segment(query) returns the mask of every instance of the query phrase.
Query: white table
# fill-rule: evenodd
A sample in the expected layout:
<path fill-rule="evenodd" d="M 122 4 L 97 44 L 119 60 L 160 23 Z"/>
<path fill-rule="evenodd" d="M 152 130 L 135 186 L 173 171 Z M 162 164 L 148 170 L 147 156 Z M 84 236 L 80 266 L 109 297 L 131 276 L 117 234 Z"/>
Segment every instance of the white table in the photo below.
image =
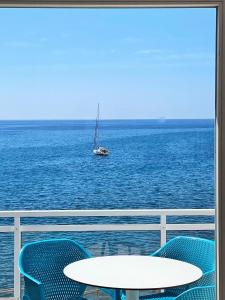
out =
<path fill-rule="evenodd" d="M 84 259 L 73 263 L 65 267 L 64 274 L 71 279 L 88 285 L 107 288 L 120 289 L 126 289 L 126 300 L 138 300 L 139 296 L 139 290 L 161 289 L 171 287 L 176 287 L 193 282 L 201 278 L 202 272 L 199 268 L 191 264 L 176 260 L 166 258 L 146 256 L 120 255 L 122 256 L 107 256 Z"/>

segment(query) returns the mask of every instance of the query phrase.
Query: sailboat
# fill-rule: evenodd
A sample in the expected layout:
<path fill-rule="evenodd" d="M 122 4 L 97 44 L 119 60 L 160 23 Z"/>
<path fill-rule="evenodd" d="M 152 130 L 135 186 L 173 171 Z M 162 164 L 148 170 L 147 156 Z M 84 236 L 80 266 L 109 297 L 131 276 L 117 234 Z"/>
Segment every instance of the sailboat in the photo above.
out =
<path fill-rule="evenodd" d="M 100 116 L 99 103 L 98 105 L 96 121 L 95 129 L 94 140 L 94 145 L 93 154 L 103 156 L 107 156 L 109 153 L 108 149 L 107 149 L 103 147 L 99 146 L 99 122 Z"/>

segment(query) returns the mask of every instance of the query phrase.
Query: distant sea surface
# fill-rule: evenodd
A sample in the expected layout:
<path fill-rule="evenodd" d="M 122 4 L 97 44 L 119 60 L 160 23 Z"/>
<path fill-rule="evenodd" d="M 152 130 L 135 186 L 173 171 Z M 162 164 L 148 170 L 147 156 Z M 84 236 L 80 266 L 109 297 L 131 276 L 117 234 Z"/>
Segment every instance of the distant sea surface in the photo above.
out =
<path fill-rule="evenodd" d="M 110 153 L 109 157 L 99 157 L 92 154 L 95 121 L 0 121 L 0 210 L 27 209 L 79 209 L 130 208 L 214 208 L 214 120 L 107 120 L 100 123 L 100 144 L 109 149 Z"/>
<path fill-rule="evenodd" d="M 151 209 L 172 208 L 214 208 L 214 170 L 215 166 L 214 157 L 214 120 L 107 120 L 100 123 L 100 145 L 108 148 L 111 154 L 107 157 L 93 156 L 93 141 L 95 121 L 0 121 L 0 210 L 75 209 L 124 209 L 147 208 Z M 158 231 L 152 232 L 108 232 L 44 233 L 23 233 L 22 240 L 23 244 L 27 242 L 45 238 L 60 237 L 68 237 L 78 241 L 88 248 L 93 255 L 122 254 L 148 254 L 160 247 L 160 235 Z M 11 296 L 12 292 L 7 290 L 13 286 L 13 234 L 1 233 L 0 238 L 0 295 Z M 103 222 L 97 218 L 80 219 L 74 218 L 56 219 L 30 220 L 28 222 L 67 223 L 73 224 Z M 104 222 L 141 223 L 159 222 L 159 218 L 125 218 L 104 218 Z M 197 235 L 213 239 L 213 232 L 168 232 L 168 239 L 177 234 Z M 201 218 L 191 218 L 191 222 L 208 222 L 211 218 Z M 187 218 L 173 218 L 173 222 L 190 222 Z M 6 220 L 7 225 L 13 220 Z"/>

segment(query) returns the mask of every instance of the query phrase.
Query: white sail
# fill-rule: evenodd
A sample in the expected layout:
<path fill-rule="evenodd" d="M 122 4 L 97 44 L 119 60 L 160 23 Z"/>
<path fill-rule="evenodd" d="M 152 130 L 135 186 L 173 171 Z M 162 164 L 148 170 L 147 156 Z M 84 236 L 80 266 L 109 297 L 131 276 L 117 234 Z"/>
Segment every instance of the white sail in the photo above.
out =
<path fill-rule="evenodd" d="M 100 113 L 99 102 L 98 105 L 97 114 L 95 127 L 94 142 L 94 147 L 93 152 L 95 155 L 99 155 L 104 156 L 108 155 L 109 153 L 108 149 L 105 148 L 100 146 L 99 143 L 99 127 Z"/>
<path fill-rule="evenodd" d="M 98 104 L 97 114 L 96 121 L 95 129 L 94 140 L 94 149 L 96 149 L 100 146 L 98 144 L 99 136 L 99 119 L 100 115 L 99 108 L 99 102 Z"/>

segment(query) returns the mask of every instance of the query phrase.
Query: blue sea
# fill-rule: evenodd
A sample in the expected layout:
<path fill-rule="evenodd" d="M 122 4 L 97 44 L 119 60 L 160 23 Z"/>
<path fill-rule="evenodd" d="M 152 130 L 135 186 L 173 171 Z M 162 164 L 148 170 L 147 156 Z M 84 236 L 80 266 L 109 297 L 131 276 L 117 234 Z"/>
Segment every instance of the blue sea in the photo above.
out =
<path fill-rule="evenodd" d="M 214 120 L 167 120 L 103 120 L 100 124 L 100 144 L 110 150 L 110 155 L 106 157 L 93 156 L 92 152 L 95 120 L 83 121 L 76 120 L 60 121 L 0 121 L 0 210 L 33 209 L 88 209 L 181 208 L 214 208 L 215 187 L 214 178 L 215 163 L 214 158 Z M 140 233 L 109 232 L 107 233 L 73 233 L 35 234 L 29 233 L 23 234 L 23 242 L 49 237 L 68 236 L 82 242 L 95 256 L 110 253 L 148 253 L 159 247 L 159 232 Z M 12 271 L 13 239 L 12 234 L 3 233 L 1 238 L 0 259 L 4 262 L 0 268 L 0 287 L 8 288 L 12 286 Z M 149 219 L 123 218 L 119 220 L 105 218 L 107 222 L 150 222 Z M 87 223 L 102 222 L 94 218 L 86 220 L 76 220 L 76 223 Z M 201 232 L 198 235 L 213 238 L 213 233 Z M 59 222 L 58 218 L 41 222 Z M 75 222 L 65 218 L 65 222 Z M 168 233 L 168 237 L 177 233 Z M 152 222 L 159 222 L 156 217 Z"/>
<path fill-rule="evenodd" d="M 210 120 L 114 120 L 112 121 L 102 121 L 100 131 L 100 144 L 110 149 L 110 155 L 106 157 L 97 157 L 92 154 L 93 145 L 94 121 L 0 121 L 0 206 L 0 210 L 25 209 L 87 209 L 120 208 L 207 208 L 214 206 L 214 122 Z"/>

